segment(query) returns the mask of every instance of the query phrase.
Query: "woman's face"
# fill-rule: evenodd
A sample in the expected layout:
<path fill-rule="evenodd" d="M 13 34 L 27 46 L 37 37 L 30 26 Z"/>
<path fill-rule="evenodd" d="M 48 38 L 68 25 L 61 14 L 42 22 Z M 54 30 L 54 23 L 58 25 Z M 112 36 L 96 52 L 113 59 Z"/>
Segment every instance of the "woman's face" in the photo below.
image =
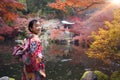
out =
<path fill-rule="evenodd" d="M 38 34 L 41 32 L 41 25 L 39 21 L 37 21 L 37 22 L 33 24 L 33 28 L 32 29 L 33 33 Z"/>

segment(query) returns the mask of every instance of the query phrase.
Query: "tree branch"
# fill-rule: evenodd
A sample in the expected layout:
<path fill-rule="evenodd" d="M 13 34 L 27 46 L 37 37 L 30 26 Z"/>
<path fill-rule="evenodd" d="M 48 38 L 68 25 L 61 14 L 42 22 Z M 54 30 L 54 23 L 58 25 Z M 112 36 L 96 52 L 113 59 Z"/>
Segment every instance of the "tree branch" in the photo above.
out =
<path fill-rule="evenodd" d="M 106 2 L 102 1 L 100 2 L 94 2 L 82 9 L 79 10 L 82 11 L 83 11 L 91 7 L 96 4 L 104 4 Z"/>

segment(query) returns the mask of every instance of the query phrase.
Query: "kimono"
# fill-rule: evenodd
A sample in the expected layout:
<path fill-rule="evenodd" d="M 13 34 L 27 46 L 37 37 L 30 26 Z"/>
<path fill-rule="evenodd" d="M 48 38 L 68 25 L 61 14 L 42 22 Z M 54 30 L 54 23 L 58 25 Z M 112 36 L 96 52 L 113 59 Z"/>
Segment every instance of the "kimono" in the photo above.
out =
<path fill-rule="evenodd" d="M 45 72 L 45 67 L 43 59 L 42 49 L 41 42 L 39 41 L 31 41 L 31 38 L 30 38 L 27 40 L 26 41 L 24 45 L 24 48 L 22 48 L 26 51 L 25 52 L 22 56 L 22 62 L 24 63 L 22 76 L 22 80 L 44 80 L 45 75 L 46 77 Z"/>

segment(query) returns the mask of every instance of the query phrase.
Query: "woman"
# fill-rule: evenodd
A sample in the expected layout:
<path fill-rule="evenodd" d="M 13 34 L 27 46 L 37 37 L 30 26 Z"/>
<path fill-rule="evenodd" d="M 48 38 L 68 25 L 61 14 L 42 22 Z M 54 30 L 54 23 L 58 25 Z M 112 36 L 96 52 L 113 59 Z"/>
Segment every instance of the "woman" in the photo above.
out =
<path fill-rule="evenodd" d="M 22 57 L 22 59 L 24 63 L 23 71 L 23 75 L 22 80 L 42 80 L 46 77 L 45 70 L 45 66 L 43 60 L 42 48 L 40 39 L 38 35 L 41 33 L 41 26 L 40 22 L 36 20 L 33 20 L 29 22 L 28 29 L 31 33 L 27 40 L 26 41 L 25 45 L 24 43 L 23 53 L 24 53 Z M 26 57 L 27 55 L 27 59 Z"/>

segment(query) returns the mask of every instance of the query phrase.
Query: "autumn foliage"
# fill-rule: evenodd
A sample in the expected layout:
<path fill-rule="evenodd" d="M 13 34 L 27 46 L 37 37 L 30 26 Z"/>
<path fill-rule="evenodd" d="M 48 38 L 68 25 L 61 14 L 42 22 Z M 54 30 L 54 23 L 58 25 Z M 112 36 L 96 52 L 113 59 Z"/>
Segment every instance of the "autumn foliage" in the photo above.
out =
<path fill-rule="evenodd" d="M 85 10 L 86 9 L 87 9 L 95 5 L 96 4 L 100 4 L 104 2 L 104 0 L 57 0 L 53 3 L 49 3 L 48 6 L 50 6 L 52 8 L 60 10 L 67 12 L 68 10 L 68 8 L 72 8 L 74 12 L 75 11 L 80 12 Z"/>
<path fill-rule="evenodd" d="M 15 0 L 0 0 L 0 16 L 4 21 L 9 22 L 14 20 L 17 16 L 17 10 L 19 9 L 20 10 L 24 8 L 22 4 L 19 3 Z"/>
<path fill-rule="evenodd" d="M 104 29 L 100 28 L 98 32 L 99 33 L 94 33 L 93 36 L 94 40 L 95 40 L 92 44 L 89 50 L 88 49 L 88 54 L 91 58 L 92 57 L 98 58 L 103 60 L 107 60 L 107 62 L 110 61 L 114 61 L 118 63 L 120 63 L 120 30 L 119 32 L 120 28 L 120 8 L 118 11 L 117 9 L 114 13 L 114 18 L 110 23 L 109 21 L 105 22 L 105 23 L 107 27 L 108 28 Z"/>

